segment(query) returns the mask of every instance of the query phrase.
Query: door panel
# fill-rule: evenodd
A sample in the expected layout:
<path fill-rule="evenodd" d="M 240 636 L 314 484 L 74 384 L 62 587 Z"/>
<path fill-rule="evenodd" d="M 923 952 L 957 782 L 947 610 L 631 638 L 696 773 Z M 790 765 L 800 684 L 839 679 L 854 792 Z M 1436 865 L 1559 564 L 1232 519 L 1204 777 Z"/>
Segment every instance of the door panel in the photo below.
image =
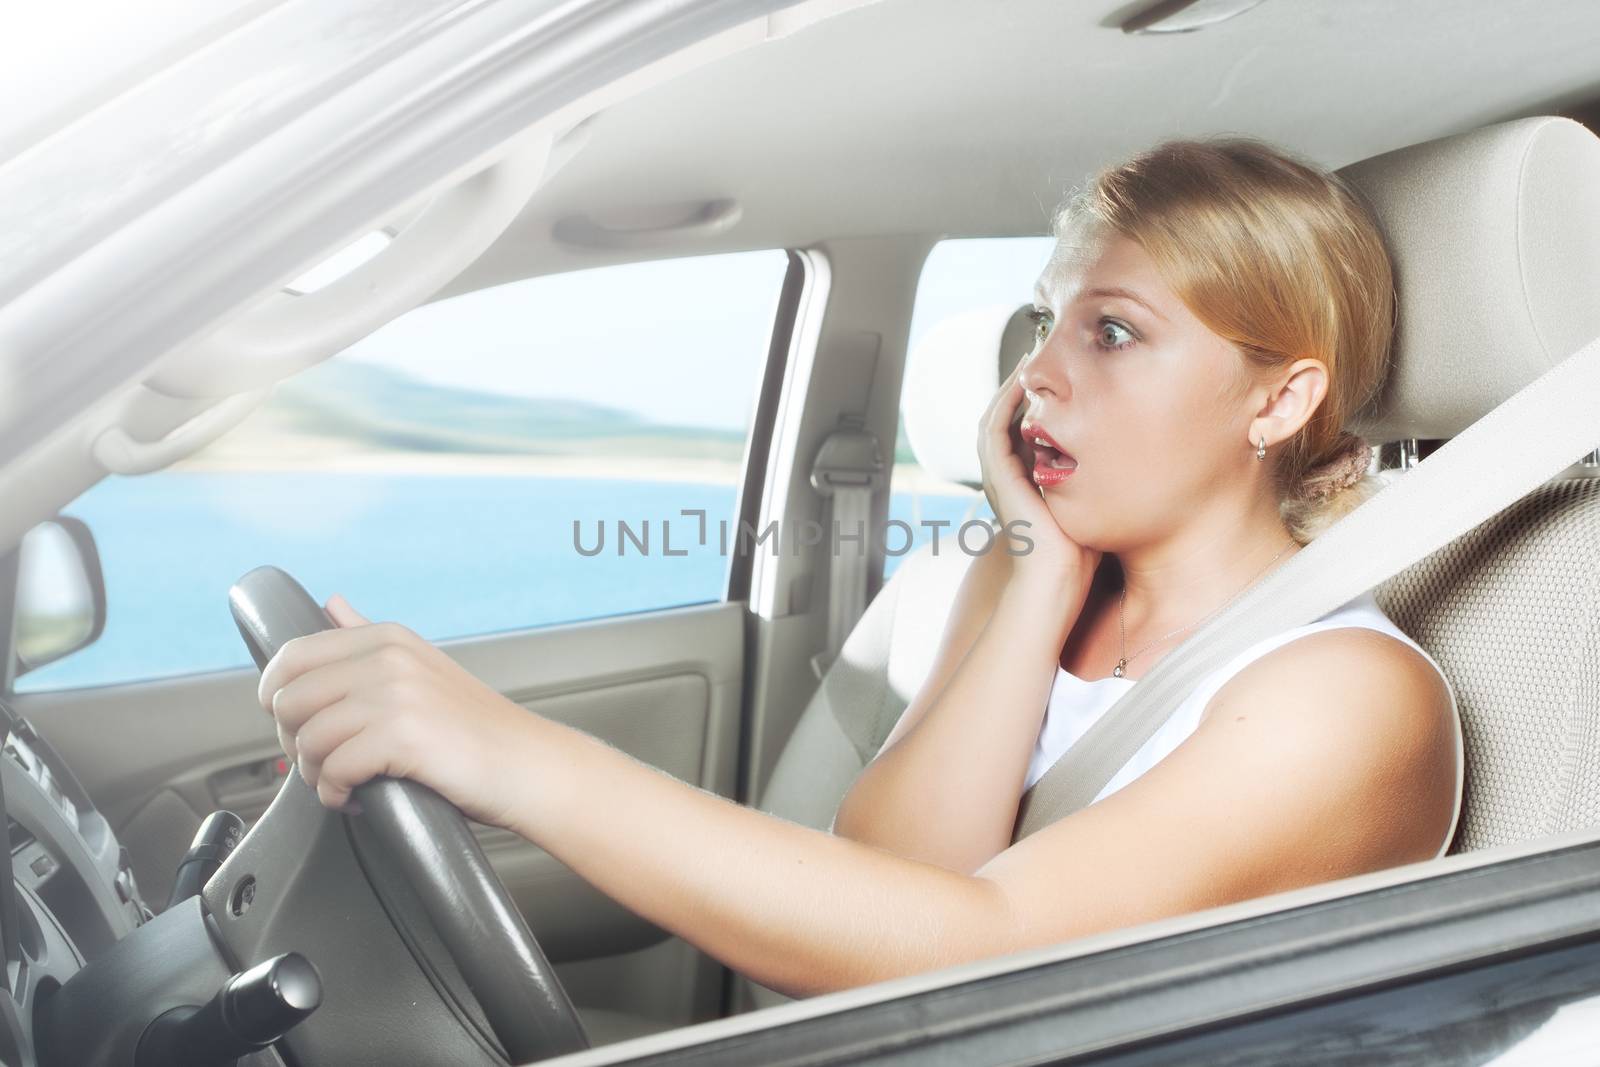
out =
<path fill-rule="evenodd" d="M 645 762 L 718 794 L 733 796 L 739 740 L 745 605 L 722 602 L 439 643 L 464 668 L 530 710 L 585 731 Z M 203 815 L 219 806 L 224 792 L 258 814 L 275 791 L 279 752 L 270 719 L 255 699 L 259 672 L 252 668 L 136 684 L 18 694 L 12 703 L 73 767 L 132 855 L 136 877 L 153 907 L 166 901 L 176 864 Z M 722 967 L 680 939 L 620 907 L 545 851 L 503 829 L 478 827 L 487 852 L 564 980 L 570 971 L 578 1006 L 629 1014 L 664 1029 L 717 1016 Z"/>

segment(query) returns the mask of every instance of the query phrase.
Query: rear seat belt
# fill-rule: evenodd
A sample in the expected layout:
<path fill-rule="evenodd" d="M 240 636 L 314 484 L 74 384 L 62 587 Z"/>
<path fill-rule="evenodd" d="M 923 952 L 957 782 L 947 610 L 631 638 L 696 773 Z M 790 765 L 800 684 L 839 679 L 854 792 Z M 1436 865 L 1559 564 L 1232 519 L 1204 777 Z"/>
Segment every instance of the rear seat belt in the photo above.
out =
<path fill-rule="evenodd" d="M 1600 340 L 1598 336 L 1531 382 L 1334 524 L 1164 657 L 1101 716 L 1021 797 L 1012 842 L 1088 805 L 1213 668 L 1274 633 L 1315 620 L 1474 529 L 1593 451 L 1600 432 Z"/>
<path fill-rule="evenodd" d="M 819 448 L 809 479 L 819 494 L 831 501 L 829 520 L 821 541 L 829 550 L 829 611 L 826 649 L 809 660 L 814 674 L 820 681 L 865 610 L 869 561 L 872 557 L 871 514 L 873 500 L 886 478 L 876 436 L 864 429 L 861 415 L 845 415 Z M 838 529 L 836 549 L 834 529 Z"/>

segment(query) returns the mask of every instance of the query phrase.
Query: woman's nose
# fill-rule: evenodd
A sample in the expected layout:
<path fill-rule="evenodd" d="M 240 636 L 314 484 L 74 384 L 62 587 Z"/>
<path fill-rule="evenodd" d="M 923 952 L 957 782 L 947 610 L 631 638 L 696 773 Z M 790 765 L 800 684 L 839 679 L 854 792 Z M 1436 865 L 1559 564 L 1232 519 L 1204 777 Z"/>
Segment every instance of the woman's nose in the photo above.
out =
<path fill-rule="evenodd" d="M 1065 393 L 1065 385 L 1061 379 L 1060 370 L 1056 363 L 1046 351 L 1047 344 L 1039 344 L 1023 358 L 1019 381 L 1022 386 L 1028 393 L 1037 394 L 1048 393 L 1059 397 Z"/>

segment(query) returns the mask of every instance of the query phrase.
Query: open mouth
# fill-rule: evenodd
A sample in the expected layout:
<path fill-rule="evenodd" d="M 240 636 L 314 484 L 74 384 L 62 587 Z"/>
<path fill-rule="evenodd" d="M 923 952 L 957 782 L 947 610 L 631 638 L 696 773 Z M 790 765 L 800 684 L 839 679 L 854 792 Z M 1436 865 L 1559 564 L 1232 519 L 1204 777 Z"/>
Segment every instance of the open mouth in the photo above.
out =
<path fill-rule="evenodd" d="M 1034 450 L 1031 474 L 1033 482 L 1042 489 L 1060 485 L 1073 478 L 1078 464 L 1075 458 L 1049 442 L 1042 432 L 1036 429 L 1028 435 Z"/>
<path fill-rule="evenodd" d="M 1034 469 L 1065 470 L 1075 469 L 1077 465 L 1075 458 L 1061 449 L 1037 426 L 1028 426 L 1021 433 L 1033 448 Z"/>
<path fill-rule="evenodd" d="M 1073 457 L 1049 445 L 1042 440 L 1036 438 L 1033 442 L 1035 454 L 1035 467 L 1045 466 L 1053 469 L 1070 470 L 1076 468 L 1077 462 Z"/>

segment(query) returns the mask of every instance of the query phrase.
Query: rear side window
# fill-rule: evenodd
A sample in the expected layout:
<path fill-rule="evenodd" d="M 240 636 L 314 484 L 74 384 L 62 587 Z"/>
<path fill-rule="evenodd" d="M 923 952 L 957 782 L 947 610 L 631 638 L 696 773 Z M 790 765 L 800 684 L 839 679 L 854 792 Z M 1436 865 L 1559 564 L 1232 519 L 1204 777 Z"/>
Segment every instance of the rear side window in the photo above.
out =
<path fill-rule="evenodd" d="M 431 641 L 722 600 L 730 561 L 714 533 L 722 521 L 732 526 L 746 443 L 788 256 L 780 249 L 613 266 L 519 281 L 434 302 L 407 313 L 339 355 L 279 384 L 267 402 L 210 446 L 166 470 L 138 477 L 110 476 L 63 510 L 90 525 L 102 555 L 109 617 L 102 637 L 88 648 L 16 679 L 19 691 L 114 683 L 242 666 L 249 661 L 227 609 L 227 588 L 248 569 L 270 562 L 292 573 L 320 602 L 340 591 L 368 618 L 400 621 Z M 682 512 L 703 512 L 710 538 L 689 537 L 702 520 Z"/>
<path fill-rule="evenodd" d="M 949 239 L 940 242 L 930 251 L 920 275 L 908 339 L 908 356 L 924 334 L 942 319 L 987 304 L 1008 304 L 1015 307 L 1031 301 L 1033 286 L 1049 258 L 1055 240 L 1049 237 Z M 937 537 L 936 552 L 961 551 L 955 537 L 963 521 L 994 517 L 983 492 L 941 479 L 920 465 L 905 435 L 903 417 L 897 435 L 890 491 L 890 525 L 886 533 L 884 580 L 913 549 Z M 975 548 L 983 542 L 975 537 L 967 539 Z M 969 436 L 976 438 L 975 426 Z"/>

